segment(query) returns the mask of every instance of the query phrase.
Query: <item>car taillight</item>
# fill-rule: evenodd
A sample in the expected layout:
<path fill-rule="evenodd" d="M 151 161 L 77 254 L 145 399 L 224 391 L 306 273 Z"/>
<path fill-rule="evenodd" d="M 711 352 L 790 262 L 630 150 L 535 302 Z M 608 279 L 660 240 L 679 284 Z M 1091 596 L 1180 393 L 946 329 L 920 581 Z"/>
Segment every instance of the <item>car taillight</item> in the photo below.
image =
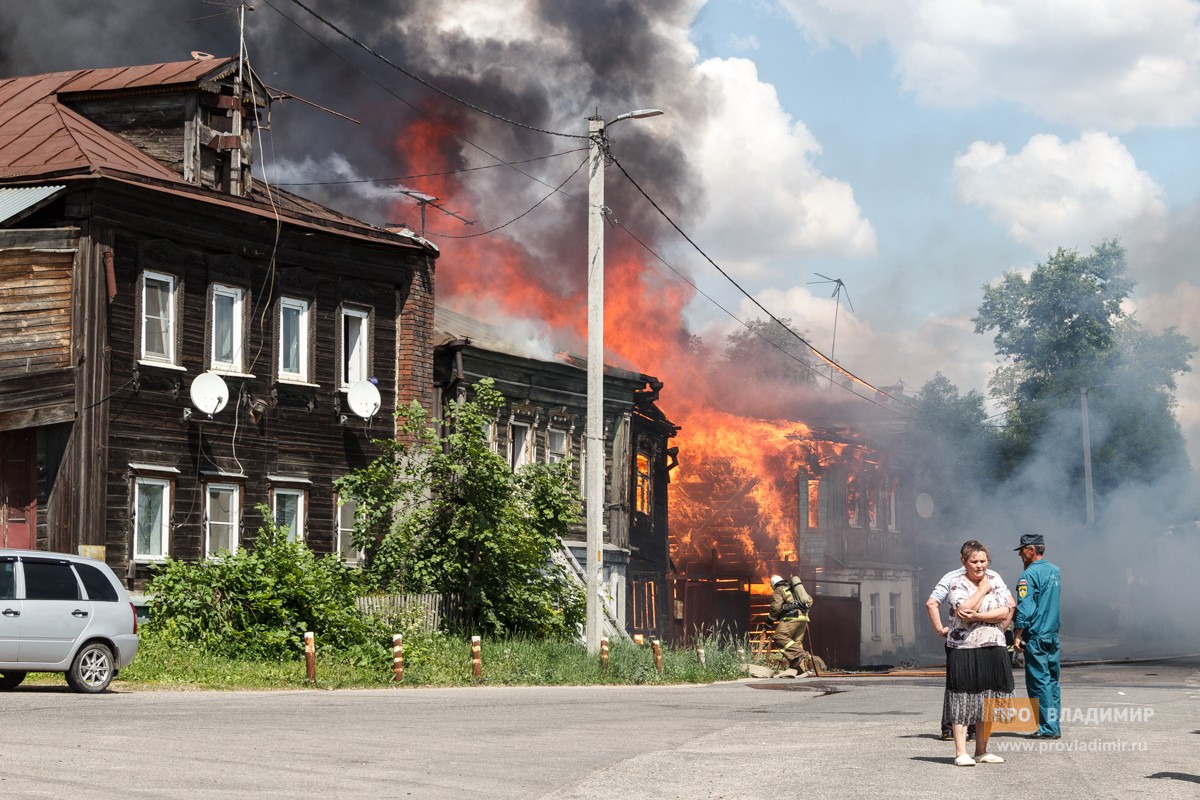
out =
<path fill-rule="evenodd" d="M 130 605 L 133 616 L 133 633 L 136 634 L 138 625 L 137 620 L 137 613 L 136 608 L 131 601 Z"/>

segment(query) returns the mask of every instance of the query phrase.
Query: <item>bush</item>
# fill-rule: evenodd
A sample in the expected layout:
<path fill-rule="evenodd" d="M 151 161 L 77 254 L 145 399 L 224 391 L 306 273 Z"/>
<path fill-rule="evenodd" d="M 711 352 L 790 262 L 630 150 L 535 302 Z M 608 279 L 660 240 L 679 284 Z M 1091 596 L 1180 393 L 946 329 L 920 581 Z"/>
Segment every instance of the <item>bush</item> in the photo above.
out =
<path fill-rule="evenodd" d="M 317 556 L 302 543 L 288 541 L 284 530 L 275 525 L 267 506 L 257 507 L 266 521 L 251 548 L 221 553 L 214 559 L 194 563 L 168 559 L 145 587 L 152 597 L 150 628 L 162 638 L 196 645 L 209 652 L 235 657 L 266 659 L 287 659 L 303 647 L 303 633 L 311 630 L 325 647 L 374 659 L 386 652 L 387 635 L 376 619 L 357 612 L 357 576 L 334 556 Z"/>

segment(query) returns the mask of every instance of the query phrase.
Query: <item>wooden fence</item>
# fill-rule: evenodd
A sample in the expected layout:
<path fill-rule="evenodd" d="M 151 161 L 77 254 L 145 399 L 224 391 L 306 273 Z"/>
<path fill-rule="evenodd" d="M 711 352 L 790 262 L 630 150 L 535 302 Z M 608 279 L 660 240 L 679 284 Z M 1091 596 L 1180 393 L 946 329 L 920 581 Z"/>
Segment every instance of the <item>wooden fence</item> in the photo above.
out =
<path fill-rule="evenodd" d="M 460 596 L 455 594 L 404 594 L 400 595 L 370 595 L 357 597 L 357 607 L 362 612 L 376 614 L 390 624 L 418 620 L 418 628 L 427 632 L 461 629 L 464 623 L 462 601 Z"/>

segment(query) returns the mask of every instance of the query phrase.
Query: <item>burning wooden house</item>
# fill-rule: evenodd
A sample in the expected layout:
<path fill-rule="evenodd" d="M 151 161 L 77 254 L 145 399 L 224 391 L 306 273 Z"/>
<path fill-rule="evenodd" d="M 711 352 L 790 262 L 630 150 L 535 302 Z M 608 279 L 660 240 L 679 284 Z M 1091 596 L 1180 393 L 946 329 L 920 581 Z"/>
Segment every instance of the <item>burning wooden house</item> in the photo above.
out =
<path fill-rule="evenodd" d="M 815 650 L 831 665 L 845 667 L 895 658 L 916 645 L 915 609 L 919 594 L 915 544 L 921 521 L 916 509 L 916 483 L 895 446 L 854 434 L 844 426 L 813 427 L 791 421 L 747 419 L 714 413 L 703 427 L 690 420 L 686 456 L 672 484 L 672 558 L 678 573 L 673 586 L 673 636 L 682 640 L 713 629 L 743 634 L 763 629 L 771 595 L 769 575 L 799 575 L 816 599 L 811 627 Z"/>
<path fill-rule="evenodd" d="M 3 456 L 0 544 L 95 554 L 139 584 L 163 558 L 198 559 L 243 546 L 262 523 L 256 505 L 270 507 L 276 521 L 319 552 L 353 553 L 348 535 L 354 509 L 338 506 L 332 481 L 376 456 L 371 439 L 395 434 L 390 410 L 413 399 L 432 404 L 432 286 L 436 248 L 409 232 L 384 230 L 252 180 L 250 165 L 259 116 L 269 102 L 266 88 L 236 59 L 198 56 L 192 61 L 127 68 L 83 70 L 0 80 L 0 452 Z"/>
<path fill-rule="evenodd" d="M 676 453 L 670 442 L 678 430 L 656 405 L 662 385 L 655 377 L 607 365 L 604 371 L 605 456 L 608 467 L 605 484 L 604 583 L 607 588 L 607 613 L 616 628 L 650 637 L 666 637 L 668 630 L 668 484 Z M 579 467 L 580 491 L 583 495 L 584 438 L 586 415 L 586 361 L 516 345 L 493 327 L 439 307 L 435 324 L 439 341 L 435 348 L 436 405 L 465 396 L 471 385 L 490 377 L 509 403 L 493 426 L 491 436 L 496 451 L 506 456 L 514 470 L 529 462 L 551 463 L 571 458 Z M 581 523 L 565 543 L 576 566 L 586 564 L 586 533 Z"/>

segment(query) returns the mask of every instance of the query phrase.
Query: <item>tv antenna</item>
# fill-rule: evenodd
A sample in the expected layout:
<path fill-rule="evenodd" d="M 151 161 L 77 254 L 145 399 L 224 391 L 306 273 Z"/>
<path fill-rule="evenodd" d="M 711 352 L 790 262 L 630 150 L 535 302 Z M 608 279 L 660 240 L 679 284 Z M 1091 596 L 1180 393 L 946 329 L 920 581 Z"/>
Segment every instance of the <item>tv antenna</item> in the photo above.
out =
<path fill-rule="evenodd" d="M 834 283 L 835 287 L 831 295 L 835 300 L 835 312 L 830 353 L 830 360 L 834 362 L 835 356 L 837 323 L 840 306 L 841 293 L 845 292 L 850 310 L 854 310 L 849 294 L 844 282 L 841 278 L 833 278 L 814 271 L 814 275 L 824 280 L 807 282 L 809 285 Z M 833 384 L 833 368 L 831 365 L 830 372 L 831 389 Z"/>
<path fill-rule="evenodd" d="M 439 198 L 417 191 L 397 187 L 396 191 L 416 200 L 420 207 L 421 223 L 421 237 L 425 238 L 426 207 L 430 206 L 447 215 L 458 219 L 468 225 L 473 225 L 474 221 L 468 220 L 438 204 Z"/>

